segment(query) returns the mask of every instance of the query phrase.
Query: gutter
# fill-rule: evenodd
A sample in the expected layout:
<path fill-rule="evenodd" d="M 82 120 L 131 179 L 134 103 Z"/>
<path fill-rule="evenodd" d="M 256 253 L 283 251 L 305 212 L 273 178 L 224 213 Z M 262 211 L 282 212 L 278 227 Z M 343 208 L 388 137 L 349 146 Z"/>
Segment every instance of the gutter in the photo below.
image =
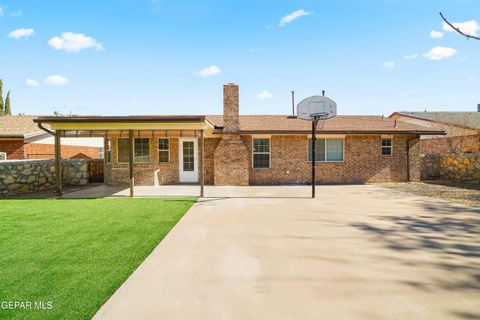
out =
<path fill-rule="evenodd" d="M 42 122 L 38 121 L 35 121 L 36 120 L 38 119 L 35 119 L 34 121 L 37 122 L 38 127 L 42 130 L 46 132 L 51 135 L 55 136 L 55 132 L 52 131 L 48 129 L 43 126 Z"/>
<path fill-rule="evenodd" d="M 411 141 L 416 139 L 420 137 L 419 136 L 418 134 L 415 138 L 411 138 L 406 140 L 406 154 L 407 178 L 407 182 L 411 182 L 410 175 L 410 143 Z"/>
<path fill-rule="evenodd" d="M 345 130 L 331 130 L 325 131 L 319 130 L 317 134 L 357 134 L 361 135 L 382 134 L 399 135 L 397 134 L 431 135 L 447 135 L 444 131 L 399 131 L 378 131 L 380 130 L 372 131 L 367 131 Z M 239 133 L 244 135 L 251 134 L 300 134 L 302 135 L 307 134 L 311 134 L 311 131 L 307 130 L 240 130 Z M 216 134 L 222 134 L 224 131 L 220 132 L 219 128 L 216 128 Z"/>

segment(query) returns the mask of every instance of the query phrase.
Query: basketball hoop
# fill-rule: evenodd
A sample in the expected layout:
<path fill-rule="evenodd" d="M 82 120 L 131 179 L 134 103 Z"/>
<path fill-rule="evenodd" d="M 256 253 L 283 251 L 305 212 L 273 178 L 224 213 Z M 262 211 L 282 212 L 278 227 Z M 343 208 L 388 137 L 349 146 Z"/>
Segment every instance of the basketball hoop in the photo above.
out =
<path fill-rule="evenodd" d="M 297 117 L 300 119 L 310 121 L 312 122 L 312 143 L 311 147 L 312 153 L 312 198 L 315 198 L 316 173 L 315 168 L 315 154 L 316 134 L 316 130 L 318 122 L 322 120 L 322 130 L 326 120 L 335 117 L 337 113 L 337 108 L 336 103 L 332 100 L 322 95 L 323 96 L 313 96 L 305 99 L 300 102 L 297 107 Z"/>

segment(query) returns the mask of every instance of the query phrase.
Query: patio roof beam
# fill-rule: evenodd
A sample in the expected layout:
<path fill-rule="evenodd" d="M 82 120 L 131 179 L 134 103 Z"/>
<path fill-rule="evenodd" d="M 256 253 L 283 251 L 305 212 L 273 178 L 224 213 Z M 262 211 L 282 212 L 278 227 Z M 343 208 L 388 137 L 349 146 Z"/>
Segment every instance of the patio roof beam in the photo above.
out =
<path fill-rule="evenodd" d="M 200 197 L 204 197 L 204 130 L 201 130 L 200 133 L 200 151 L 199 149 L 200 157 L 200 166 L 199 164 L 200 172 Z"/>
<path fill-rule="evenodd" d="M 130 197 L 134 197 L 134 134 L 133 130 L 129 130 L 129 168 L 130 188 Z"/>
<path fill-rule="evenodd" d="M 56 190 L 56 196 L 59 198 L 63 197 L 62 196 L 62 178 L 61 157 L 61 136 L 62 132 L 58 130 L 55 134 L 55 140 L 54 138 L 55 148 L 55 168 Z"/>

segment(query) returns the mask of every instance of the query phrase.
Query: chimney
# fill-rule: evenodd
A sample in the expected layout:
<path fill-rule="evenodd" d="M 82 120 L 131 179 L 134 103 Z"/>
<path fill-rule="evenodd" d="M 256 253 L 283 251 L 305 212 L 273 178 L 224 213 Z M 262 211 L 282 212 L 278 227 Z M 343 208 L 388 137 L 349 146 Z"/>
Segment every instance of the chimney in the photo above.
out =
<path fill-rule="evenodd" d="M 224 133 L 239 133 L 239 86 L 233 83 L 229 83 L 224 85 L 223 89 L 224 99 L 224 111 L 223 115 L 224 125 Z"/>

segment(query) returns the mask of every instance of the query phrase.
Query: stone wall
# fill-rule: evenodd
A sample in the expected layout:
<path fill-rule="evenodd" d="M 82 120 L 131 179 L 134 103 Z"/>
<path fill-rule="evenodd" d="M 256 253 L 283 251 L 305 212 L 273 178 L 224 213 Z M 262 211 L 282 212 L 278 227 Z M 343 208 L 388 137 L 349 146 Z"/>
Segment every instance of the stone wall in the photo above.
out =
<path fill-rule="evenodd" d="M 437 180 L 435 179 L 450 181 L 460 183 L 480 184 L 480 152 L 475 153 L 467 153 L 445 154 L 427 155 L 423 157 L 423 164 L 422 179 L 429 180 Z"/>
<path fill-rule="evenodd" d="M 4 161 L 0 162 L 0 197 L 16 196 L 25 193 L 50 189 L 55 186 L 55 160 L 19 160 L 17 161 Z M 88 160 L 84 159 L 69 159 L 67 160 L 62 160 L 63 179 L 63 183 L 67 185 L 84 185 L 88 184 Z"/>

